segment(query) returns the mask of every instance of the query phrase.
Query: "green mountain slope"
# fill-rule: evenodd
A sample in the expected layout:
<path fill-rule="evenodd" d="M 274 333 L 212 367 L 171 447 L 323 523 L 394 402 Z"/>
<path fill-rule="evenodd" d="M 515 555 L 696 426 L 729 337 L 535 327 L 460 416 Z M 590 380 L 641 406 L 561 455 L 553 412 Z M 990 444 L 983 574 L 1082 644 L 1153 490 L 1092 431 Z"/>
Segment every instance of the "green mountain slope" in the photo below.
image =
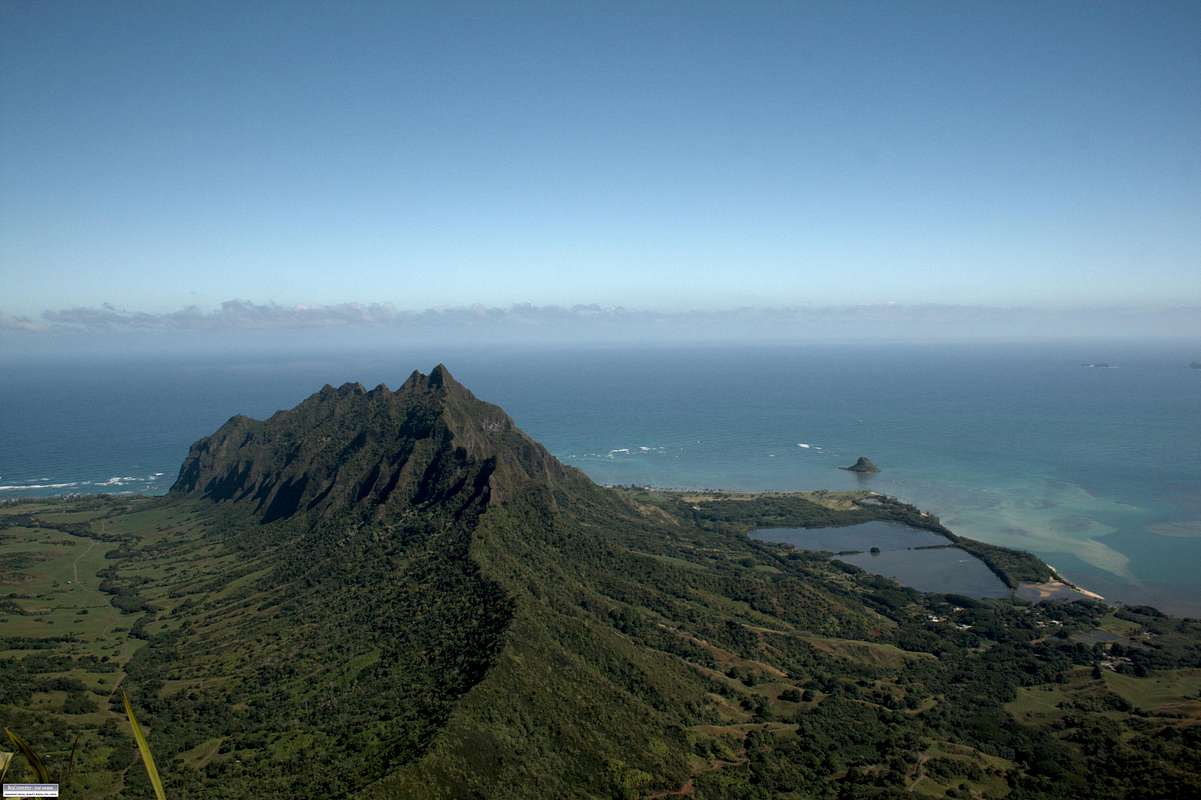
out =
<path fill-rule="evenodd" d="M 148 797 L 148 785 L 118 727 L 117 683 L 134 697 L 172 798 L 883 797 L 1187 797 L 1201 789 L 1201 627 L 1142 609 L 1113 610 L 1094 603 L 1039 607 L 913 592 L 820 555 L 754 541 L 744 535 L 752 525 L 839 525 L 889 518 L 944 532 L 1010 581 L 1047 578 L 1047 568 L 1032 557 L 957 539 L 931 518 L 894 501 L 861 495 L 697 495 L 602 488 L 554 459 L 495 406 L 480 402 L 440 367 L 396 389 L 328 388 L 263 422 L 237 417 L 192 447 L 169 497 L 12 505 L 0 515 L 0 575 L 36 587 L 41 568 L 27 553 L 99 553 L 91 573 L 67 587 L 60 579 L 13 599 L 4 626 L 0 708 L 35 741 L 67 741 L 78 730 L 86 796 Z M 75 611 L 52 612 L 58 639 L 30 621 L 43 608 L 72 609 L 84 586 L 111 601 L 108 621 L 87 627 Z M 101 699 L 92 712 L 68 713 L 86 695 Z"/>

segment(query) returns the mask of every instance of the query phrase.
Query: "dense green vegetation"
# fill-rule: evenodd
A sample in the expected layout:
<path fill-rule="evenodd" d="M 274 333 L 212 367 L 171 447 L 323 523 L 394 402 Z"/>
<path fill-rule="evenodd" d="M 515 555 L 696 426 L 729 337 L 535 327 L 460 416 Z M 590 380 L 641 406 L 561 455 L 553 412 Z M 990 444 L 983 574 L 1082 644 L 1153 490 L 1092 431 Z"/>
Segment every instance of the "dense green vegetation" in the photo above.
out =
<path fill-rule="evenodd" d="M 1201 625 L 1134 608 L 1115 610 L 1093 602 L 1041 606 L 918 593 L 825 557 L 747 538 L 754 526 L 834 526 L 887 518 L 941 532 L 966 549 L 975 548 L 911 506 L 863 494 L 747 495 L 603 489 L 554 461 L 503 416 L 440 373 L 412 378 L 399 393 L 328 390 L 265 424 L 235 418 L 218 438 L 197 444 L 171 497 L 22 502 L 0 506 L 0 717 L 54 764 L 79 736 L 73 796 L 144 798 L 152 791 L 125 726 L 120 689 L 134 697 L 170 798 L 415 797 L 446 798 L 829 797 L 1192 797 L 1201 791 Z M 974 552 L 1010 583 L 1047 578 L 1047 567 L 1027 555 L 981 545 Z"/>

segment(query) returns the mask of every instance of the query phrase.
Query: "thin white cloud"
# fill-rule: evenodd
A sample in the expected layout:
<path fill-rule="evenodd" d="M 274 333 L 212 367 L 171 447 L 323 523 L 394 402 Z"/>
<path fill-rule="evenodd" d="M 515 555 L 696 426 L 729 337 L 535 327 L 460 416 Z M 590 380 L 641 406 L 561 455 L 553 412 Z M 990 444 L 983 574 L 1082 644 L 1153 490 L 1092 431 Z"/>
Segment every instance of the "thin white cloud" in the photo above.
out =
<path fill-rule="evenodd" d="M 230 330 L 362 326 L 392 324 L 398 319 L 396 310 L 385 304 L 348 304 L 284 306 L 273 304 L 261 304 L 240 300 L 230 300 L 211 310 L 190 306 L 175 311 L 157 314 L 123 309 L 107 304 L 96 307 L 78 307 L 44 312 L 42 316 L 47 323 L 63 328 L 93 331 L 131 330 Z"/>
<path fill-rule="evenodd" d="M 0 314 L 0 330 L 33 333 L 73 332 L 94 333 L 195 331 L 200 332 L 326 329 L 380 329 L 423 335 L 453 334 L 457 337 L 496 334 L 514 338 L 554 335 L 605 340 L 663 338 L 674 340 L 761 339 L 838 336 L 852 338 L 893 337 L 954 338 L 1056 336 L 1201 336 L 1201 307 L 1187 306 L 1162 309 L 1114 308 L 1049 309 L 1018 307 L 883 304 L 877 305 L 744 307 L 719 310 L 661 311 L 597 305 L 551 306 L 520 304 L 507 307 L 467 306 L 403 311 L 388 303 L 357 303 L 294 305 L 229 300 L 212 309 L 190 306 L 162 314 L 125 309 L 110 304 L 45 311 L 39 320 Z"/>
<path fill-rule="evenodd" d="M 49 326 L 43 322 L 39 322 L 23 316 L 13 316 L 0 312 L 0 331 L 41 332 L 48 330 Z"/>

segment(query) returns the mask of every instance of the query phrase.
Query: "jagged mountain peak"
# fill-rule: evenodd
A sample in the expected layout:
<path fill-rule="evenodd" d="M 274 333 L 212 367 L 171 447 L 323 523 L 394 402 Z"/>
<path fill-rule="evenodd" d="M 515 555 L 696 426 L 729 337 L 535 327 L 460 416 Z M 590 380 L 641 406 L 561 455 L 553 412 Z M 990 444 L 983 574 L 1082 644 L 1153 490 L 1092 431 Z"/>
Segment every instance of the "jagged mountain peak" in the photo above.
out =
<path fill-rule="evenodd" d="M 426 375 L 415 370 L 395 392 L 382 384 L 369 391 L 357 382 L 334 388 L 328 384 L 290 410 L 280 411 L 263 421 L 239 415 L 192 446 L 171 492 L 178 495 L 192 495 L 250 506 L 264 523 L 302 513 L 326 515 L 348 512 L 380 515 L 417 505 L 443 503 L 455 515 L 482 508 L 532 486 L 551 486 L 568 479 L 586 481 L 582 474 L 564 466 L 517 427 L 502 408 L 479 400 L 440 363 Z"/>
<path fill-rule="evenodd" d="M 439 363 L 428 374 L 424 374 L 417 370 L 413 371 L 397 391 L 407 391 L 415 389 L 429 391 L 441 389 L 452 391 L 462 391 L 467 392 L 466 388 L 456 381 L 444 364 Z"/>

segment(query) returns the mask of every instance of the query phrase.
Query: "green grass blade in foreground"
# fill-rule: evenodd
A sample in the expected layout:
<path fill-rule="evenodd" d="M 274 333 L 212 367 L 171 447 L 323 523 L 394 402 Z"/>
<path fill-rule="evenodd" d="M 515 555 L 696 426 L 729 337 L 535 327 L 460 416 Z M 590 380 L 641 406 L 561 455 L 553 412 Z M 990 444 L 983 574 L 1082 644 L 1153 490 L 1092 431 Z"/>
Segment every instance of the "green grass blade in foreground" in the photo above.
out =
<path fill-rule="evenodd" d="M 61 777 L 61 783 L 65 784 L 69 782 L 73 775 L 76 761 L 76 757 L 78 748 L 78 744 L 82 734 L 77 734 L 72 743 L 68 765 L 66 771 Z"/>
<path fill-rule="evenodd" d="M 0 783 L 2 783 L 5 776 L 6 776 L 8 769 L 15 754 L 7 752 L 0 752 Z"/>
<path fill-rule="evenodd" d="M 42 760 L 30 747 L 22 738 L 6 727 L 4 730 L 7 737 L 13 744 L 25 757 L 29 764 L 36 774 L 40 782 L 45 783 L 50 783 L 49 771 Z"/>
<path fill-rule="evenodd" d="M 146 739 L 137 721 L 127 695 L 124 691 L 122 693 L 124 708 L 128 718 L 147 773 L 155 792 L 157 800 L 166 800 L 166 796 L 151 752 Z"/>

